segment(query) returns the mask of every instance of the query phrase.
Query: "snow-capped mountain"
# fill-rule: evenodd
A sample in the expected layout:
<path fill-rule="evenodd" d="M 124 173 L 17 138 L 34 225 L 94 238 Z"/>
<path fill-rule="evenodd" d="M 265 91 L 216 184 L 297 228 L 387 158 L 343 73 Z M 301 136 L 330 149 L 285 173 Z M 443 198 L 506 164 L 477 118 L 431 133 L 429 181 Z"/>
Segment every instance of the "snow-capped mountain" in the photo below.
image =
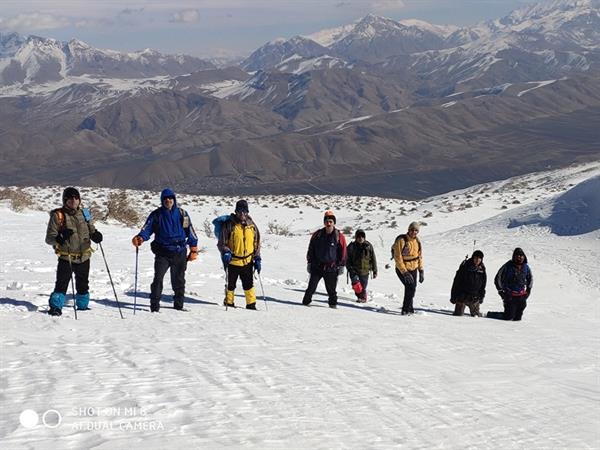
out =
<path fill-rule="evenodd" d="M 389 56 L 419 52 L 427 50 L 439 49 L 445 46 L 443 33 L 430 24 L 423 26 L 424 22 L 405 24 L 386 18 L 370 14 L 361 20 L 345 35 L 331 44 L 330 48 L 334 55 L 340 56 L 350 60 L 361 60 L 369 62 L 379 61 Z"/>
<path fill-rule="evenodd" d="M 35 36 L 24 38 L 16 33 L 0 34 L 0 86 L 19 84 L 35 84 L 61 80 L 70 76 L 88 75 L 97 77 L 122 78 L 147 78 L 159 76 L 174 76 L 215 67 L 210 63 L 201 59 L 185 55 L 165 55 L 150 49 L 129 53 L 96 49 L 81 41 L 74 39 L 68 42 Z"/>
<path fill-rule="evenodd" d="M 271 68 L 296 55 L 303 58 L 311 58 L 326 55 L 329 49 L 308 38 L 301 36 L 295 36 L 288 40 L 281 38 L 271 41 L 256 50 L 247 58 L 241 64 L 242 68 L 248 71 L 262 70 L 267 68 Z"/>

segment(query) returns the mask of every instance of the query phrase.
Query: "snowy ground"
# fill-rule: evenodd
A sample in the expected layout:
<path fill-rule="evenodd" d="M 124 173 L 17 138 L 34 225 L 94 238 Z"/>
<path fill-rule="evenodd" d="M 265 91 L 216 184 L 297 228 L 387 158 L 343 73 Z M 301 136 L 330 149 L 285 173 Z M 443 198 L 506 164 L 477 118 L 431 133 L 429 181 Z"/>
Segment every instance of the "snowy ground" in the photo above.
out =
<path fill-rule="evenodd" d="M 140 254 L 138 311 L 133 316 L 134 252 L 129 240 L 138 230 L 113 223 L 97 223 L 105 237 L 104 248 L 124 316 L 121 320 L 100 250 L 93 255 L 91 278 L 92 309 L 75 316 L 67 306 L 59 319 L 44 314 L 54 281 L 56 258 L 44 239 L 48 214 L 34 209 L 17 213 L 1 202 L 0 271 L 1 376 L 0 448 L 5 449 L 319 448 L 600 449 L 599 312 L 600 288 L 600 163 L 477 186 L 419 202 L 353 197 L 253 197 L 249 209 L 264 234 L 262 278 L 267 304 L 260 297 L 257 313 L 239 308 L 226 311 L 222 305 L 223 275 L 214 239 L 204 235 L 204 221 L 232 210 L 236 198 L 181 196 L 180 202 L 190 213 L 206 252 L 188 266 L 186 312 L 173 311 L 168 286 L 160 314 L 150 314 L 148 295 L 153 257 L 146 243 Z M 310 309 L 300 304 L 307 281 L 304 259 L 310 231 L 320 226 L 324 209 L 335 209 L 339 227 L 364 227 L 378 254 L 380 276 L 370 284 L 372 301 L 363 305 L 353 302 L 349 284 L 339 279 L 340 307 L 330 311 L 324 295 L 317 295 Z M 491 279 L 517 246 L 524 248 L 535 276 L 535 288 L 522 322 L 507 323 L 489 318 L 453 317 L 448 299 L 454 272 L 466 253 L 472 253 L 473 243 L 484 252 L 489 280 L 483 312 L 502 310 Z M 392 241 L 413 219 L 427 222 L 420 232 L 425 254 L 426 280 L 418 287 L 415 304 L 419 312 L 411 317 L 400 316 L 401 287 L 392 269 L 385 269 Z M 27 190 L 44 211 L 59 205 L 61 187 Z M 158 193 L 128 192 L 144 216 L 157 204 Z M 103 205 L 108 190 L 83 190 L 83 203 Z M 268 227 L 289 227 L 291 237 L 268 233 Z M 240 286 L 236 304 L 245 304 Z M 579 235 L 577 223 L 586 222 Z"/>

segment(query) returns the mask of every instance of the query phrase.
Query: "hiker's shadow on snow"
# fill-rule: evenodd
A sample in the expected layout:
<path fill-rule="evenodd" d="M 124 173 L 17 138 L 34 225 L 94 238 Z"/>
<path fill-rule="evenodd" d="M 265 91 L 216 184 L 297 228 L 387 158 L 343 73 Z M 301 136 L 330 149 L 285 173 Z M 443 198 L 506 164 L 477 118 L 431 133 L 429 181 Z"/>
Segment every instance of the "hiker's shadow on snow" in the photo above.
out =
<path fill-rule="evenodd" d="M 33 303 L 27 301 L 19 300 L 8 298 L 0 298 L 0 305 L 8 305 L 19 306 L 23 306 L 29 311 L 36 311 L 38 310 L 38 306 L 33 304 Z"/>
<path fill-rule="evenodd" d="M 139 299 L 144 299 L 149 301 L 141 303 L 139 301 L 134 305 L 134 303 L 130 301 L 124 301 L 120 299 L 118 303 L 113 299 L 98 299 L 94 301 L 105 306 L 116 308 L 120 306 L 124 309 L 134 310 L 134 306 L 137 309 L 149 306 L 150 293 L 139 292 L 135 296 L 133 292 L 125 292 L 126 297 L 136 297 Z M 218 303 L 205 301 L 185 296 L 184 299 L 184 304 L 195 304 L 218 305 Z M 161 300 L 161 304 L 172 304 L 173 300 L 172 296 L 162 296 Z"/>
<path fill-rule="evenodd" d="M 217 303 L 198 299 L 186 295 L 184 298 L 184 304 L 197 304 L 216 305 L 220 305 Z M 129 297 L 133 297 L 137 296 L 139 298 L 150 299 L 150 293 L 138 291 L 136 295 L 133 291 L 128 291 L 124 294 Z M 173 303 L 173 295 L 162 295 L 161 299 L 161 303 Z"/>
<path fill-rule="evenodd" d="M 367 303 L 359 303 L 344 301 L 340 301 L 340 297 L 338 297 L 338 308 L 343 307 L 352 308 L 364 311 L 377 313 L 381 314 L 398 315 L 402 314 L 398 311 L 390 310 L 386 308 L 372 306 Z M 313 297 L 311 304 L 320 303 L 324 306 L 328 307 L 328 300 L 318 300 Z M 298 292 L 305 292 L 305 289 L 291 288 L 285 288 L 285 289 Z M 319 295 L 326 298 L 329 296 L 324 292 L 316 291 L 314 295 Z M 296 305 L 302 305 L 301 303 L 289 302 L 284 303 L 290 303 Z"/>
<path fill-rule="evenodd" d="M 438 309 L 432 308 L 428 308 L 418 307 L 413 309 L 415 309 L 415 311 L 419 311 L 436 314 L 453 316 L 453 310 Z"/>

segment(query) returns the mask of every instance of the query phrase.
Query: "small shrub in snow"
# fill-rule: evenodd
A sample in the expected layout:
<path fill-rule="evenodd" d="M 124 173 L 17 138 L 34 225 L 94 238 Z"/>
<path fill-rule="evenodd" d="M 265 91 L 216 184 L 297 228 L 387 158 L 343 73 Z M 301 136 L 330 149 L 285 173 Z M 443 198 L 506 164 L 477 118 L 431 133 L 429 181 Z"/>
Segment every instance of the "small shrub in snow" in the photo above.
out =
<path fill-rule="evenodd" d="M 9 189 L 2 189 L 0 192 L 0 200 L 10 199 L 10 205 L 11 209 L 17 212 L 23 211 L 23 210 L 32 206 L 33 202 L 30 195 L 27 194 L 20 189 L 13 190 Z"/>

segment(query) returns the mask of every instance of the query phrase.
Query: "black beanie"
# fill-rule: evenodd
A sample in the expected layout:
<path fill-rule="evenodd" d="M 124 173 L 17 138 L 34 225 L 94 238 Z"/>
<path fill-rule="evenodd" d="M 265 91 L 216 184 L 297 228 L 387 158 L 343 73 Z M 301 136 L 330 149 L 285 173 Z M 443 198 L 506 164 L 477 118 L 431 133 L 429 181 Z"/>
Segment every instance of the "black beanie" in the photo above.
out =
<path fill-rule="evenodd" d="M 249 209 L 248 204 L 246 200 L 240 199 L 242 200 L 237 201 L 235 208 L 235 212 L 241 212 L 248 213 L 249 211 Z"/>
<path fill-rule="evenodd" d="M 366 239 L 366 236 L 365 231 L 361 230 L 363 229 L 358 229 L 355 233 L 355 239 L 359 239 L 357 238 L 361 237 Z"/>
<path fill-rule="evenodd" d="M 62 198 L 63 204 L 65 204 L 67 200 L 71 198 L 75 198 L 80 199 L 80 194 L 78 190 L 76 188 L 72 187 L 68 187 L 63 191 Z"/>
<path fill-rule="evenodd" d="M 484 255 L 482 251 L 480 250 L 475 250 L 472 255 L 472 258 L 476 258 L 475 257 L 482 259 L 484 258 Z"/>

